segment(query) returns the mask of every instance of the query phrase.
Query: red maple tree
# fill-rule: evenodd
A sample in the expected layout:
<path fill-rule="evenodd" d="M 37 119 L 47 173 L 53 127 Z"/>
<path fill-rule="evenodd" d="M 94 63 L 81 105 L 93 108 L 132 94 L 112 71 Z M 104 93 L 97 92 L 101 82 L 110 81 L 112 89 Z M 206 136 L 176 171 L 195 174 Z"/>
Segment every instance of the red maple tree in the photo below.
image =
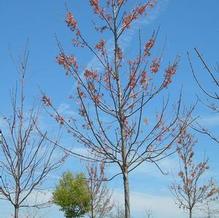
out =
<path fill-rule="evenodd" d="M 134 58 L 130 58 L 129 54 L 125 54 L 120 41 L 128 29 L 133 27 L 134 22 L 147 14 L 156 4 L 156 0 L 149 0 L 139 4 L 130 11 L 126 11 L 128 0 L 108 0 L 104 1 L 90 0 L 90 5 L 94 13 L 99 19 L 102 24 L 101 26 L 95 26 L 95 30 L 101 35 L 101 39 L 93 45 L 89 41 L 81 31 L 78 22 L 72 12 L 68 11 L 65 20 L 72 33 L 74 34 L 73 45 L 79 49 L 86 49 L 93 54 L 101 65 L 103 69 L 88 68 L 84 69 L 79 63 L 75 56 L 66 54 L 63 48 L 60 45 L 60 53 L 57 58 L 58 64 L 62 65 L 66 71 L 66 75 L 76 83 L 74 97 L 74 106 L 78 106 L 80 118 L 67 117 L 59 113 L 55 106 L 47 95 L 43 96 L 43 100 L 46 106 L 51 109 L 51 113 L 56 119 L 61 124 L 68 130 L 77 141 L 85 146 L 94 155 L 92 159 L 98 161 L 102 161 L 106 163 L 115 164 L 119 166 L 120 172 L 114 176 L 122 174 L 124 186 L 125 212 L 125 217 L 130 218 L 129 173 L 145 162 L 155 163 L 159 168 L 157 161 L 171 154 L 171 146 L 190 121 L 189 115 L 183 120 L 179 121 L 180 104 L 181 100 L 179 100 L 172 117 L 168 117 L 168 122 L 165 121 L 165 113 L 167 109 L 167 101 L 162 104 L 159 101 L 160 111 L 154 118 L 151 118 L 151 123 L 147 125 L 145 115 L 153 99 L 169 86 L 176 71 L 178 64 L 177 58 L 163 70 L 161 70 L 162 60 L 162 56 L 156 57 L 152 57 L 152 53 L 157 37 L 157 32 L 154 32 L 147 40 L 139 35 L 138 49 Z M 112 48 L 108 49 L 106 39 L 103 39 L 103 35 L 106 31 L 112 36 L 113 42 Z"/>

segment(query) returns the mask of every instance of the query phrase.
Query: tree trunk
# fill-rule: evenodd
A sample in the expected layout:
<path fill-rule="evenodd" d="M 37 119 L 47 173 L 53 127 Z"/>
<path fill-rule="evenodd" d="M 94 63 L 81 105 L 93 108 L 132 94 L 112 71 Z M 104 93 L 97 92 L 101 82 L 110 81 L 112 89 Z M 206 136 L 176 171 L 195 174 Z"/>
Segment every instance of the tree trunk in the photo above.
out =
<path fill-rule="evenodd" d="M 92 201 L 91 212 L 91 218 L 95 218 L 94 215 L 94 210 L 93 203 Z"/>
<path fill-rule="evenodd" d="M 127 169 L 126 168 L 123 176 L 124 190 L 125 209 L 125 218 L 130 218 L 130 200 L 129 185 L 129 181 Z"/>
<path fill-rule="evenodd" d="M 16 204 L 14 207 L 14 218 L 18 218 L 19 212 L 19 208 Z"/>
<path fill-rule="evenodd" d="M 192 218 L 192 209 L 189 209 L 189 218 Z"/>

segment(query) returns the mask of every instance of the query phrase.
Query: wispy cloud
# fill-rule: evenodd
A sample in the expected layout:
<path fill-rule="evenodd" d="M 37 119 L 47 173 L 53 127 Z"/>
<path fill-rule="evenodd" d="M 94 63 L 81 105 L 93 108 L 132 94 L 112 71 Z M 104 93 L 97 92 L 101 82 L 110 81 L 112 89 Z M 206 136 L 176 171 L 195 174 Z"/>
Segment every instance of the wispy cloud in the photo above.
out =
<path fill-rule="evenodd" d="M 179 210 L 171 196 L 150 195 L 139 192 L 131 192 L 131 206 L 132 214 L 134 215 L 133 218 L 141 217 L 145 217 L 146 216 L 146 212 L 149 208 L 152 212 L 154 217 L 171 218 L 183 218 L 185 217 L 185 213 L 183 211 Z M 116 190 L 114 194 L 114 199 L 122 205 L 123 203 L 123 194 L 120 190 Z"/>
<path fill-rule="evenodd" d="M 176 204 L 174 199 L 172 195 L 158 195 L 145 194 L 141 192 L 131 192 L 130 195 L 132 216 L 133 218 L 146 217 L 146 211 L 150 210 L 152 212 L 153 218 L 184 218 L 188 216 L 188 214 L 184 210 L 179 208 Z M 122 190 L 116 190 L 113 197 L 118 204 L 123 205 L 124 200 L 123 199 L 123 194 Z M 194 218 L 206 217 L 204 215 L 206 211 L 204 211 L 205 207 L 205 205 L 204 205 L 200 208 L 195 208 L 193 212 Z M 212 209 L 216 205 L 211 205 Z"/>
<path fill-rule="evenodd" d="M 219 115 L 217 114 L 218 115 L 206 116 L 200 117 L 199 122 L 201 125 L 206 126 L 212 127 L 219 126 Z"/>
<path fill-rule="evenodd" d="M 8 126 L 6 121 L 3 116 L 0 116 L 0 129 L 2 130 L 6 128 L 8 127 L 6 126 Z"/>
<path fill-rule="evenodd" d="M 58 108 L 57 110 L 58 112 L 59 113 L 63 115 L 69 116 L 73 116 L 74 115 L 75 116 L 79 114 L 77 113 L 73 110 L 72 111 L 72 107 L 68 104 L 64 103 L 61 103 Z"/>
<path fill-rule="evenodd" d="M 151 163 L 144 163 L 135 170 L 134 174 L 142 174 L 149 175 L 151 176 L 160 178 L 161 174 L 160 170 L 158 168 L 155 164 Z M 177 168 L 178 165 L 179 167 L 179 162 L 177 158 L 175 157 L 170 157 L 162 160 L 157 163 L 162 171 L 166 174 L 169 174 L 173 172 L 173 170 Z"/>

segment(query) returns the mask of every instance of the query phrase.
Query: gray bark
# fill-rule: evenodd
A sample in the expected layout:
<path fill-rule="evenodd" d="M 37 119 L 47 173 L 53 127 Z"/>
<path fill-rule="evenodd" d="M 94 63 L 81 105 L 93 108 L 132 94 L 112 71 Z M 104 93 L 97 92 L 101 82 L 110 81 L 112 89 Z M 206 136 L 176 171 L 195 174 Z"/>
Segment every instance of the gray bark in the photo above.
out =
<path fill-rule="evenodd" d="M 123 176 L 124 188 L 124 192 L 125 208 L 125 218 L 130 218 L 130 199 L 129 186 L 129 182 L 128 173 L 126 169 Z"/>

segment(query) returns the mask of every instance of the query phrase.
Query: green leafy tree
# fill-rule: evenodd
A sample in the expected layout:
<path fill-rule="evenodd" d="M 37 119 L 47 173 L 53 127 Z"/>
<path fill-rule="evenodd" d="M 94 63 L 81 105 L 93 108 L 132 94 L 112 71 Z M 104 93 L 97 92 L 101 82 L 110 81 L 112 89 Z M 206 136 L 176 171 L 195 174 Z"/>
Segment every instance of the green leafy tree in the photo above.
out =
<path fill-rule="evenodd" d="M 55 191 L 53 193 L 53 202 L 61 207 L 61 210 L 64 211 L 65 215 L 66 218 L 80 217 L 89 212 L 90 208 L 90 195 L 87 182 L 85 178 L 84 174 L 78 174 L 74 176 L 71 172 L 67 172 L 63 174 L 63 175 L 59 182 L 59 183 L 56 187 Z"/>

